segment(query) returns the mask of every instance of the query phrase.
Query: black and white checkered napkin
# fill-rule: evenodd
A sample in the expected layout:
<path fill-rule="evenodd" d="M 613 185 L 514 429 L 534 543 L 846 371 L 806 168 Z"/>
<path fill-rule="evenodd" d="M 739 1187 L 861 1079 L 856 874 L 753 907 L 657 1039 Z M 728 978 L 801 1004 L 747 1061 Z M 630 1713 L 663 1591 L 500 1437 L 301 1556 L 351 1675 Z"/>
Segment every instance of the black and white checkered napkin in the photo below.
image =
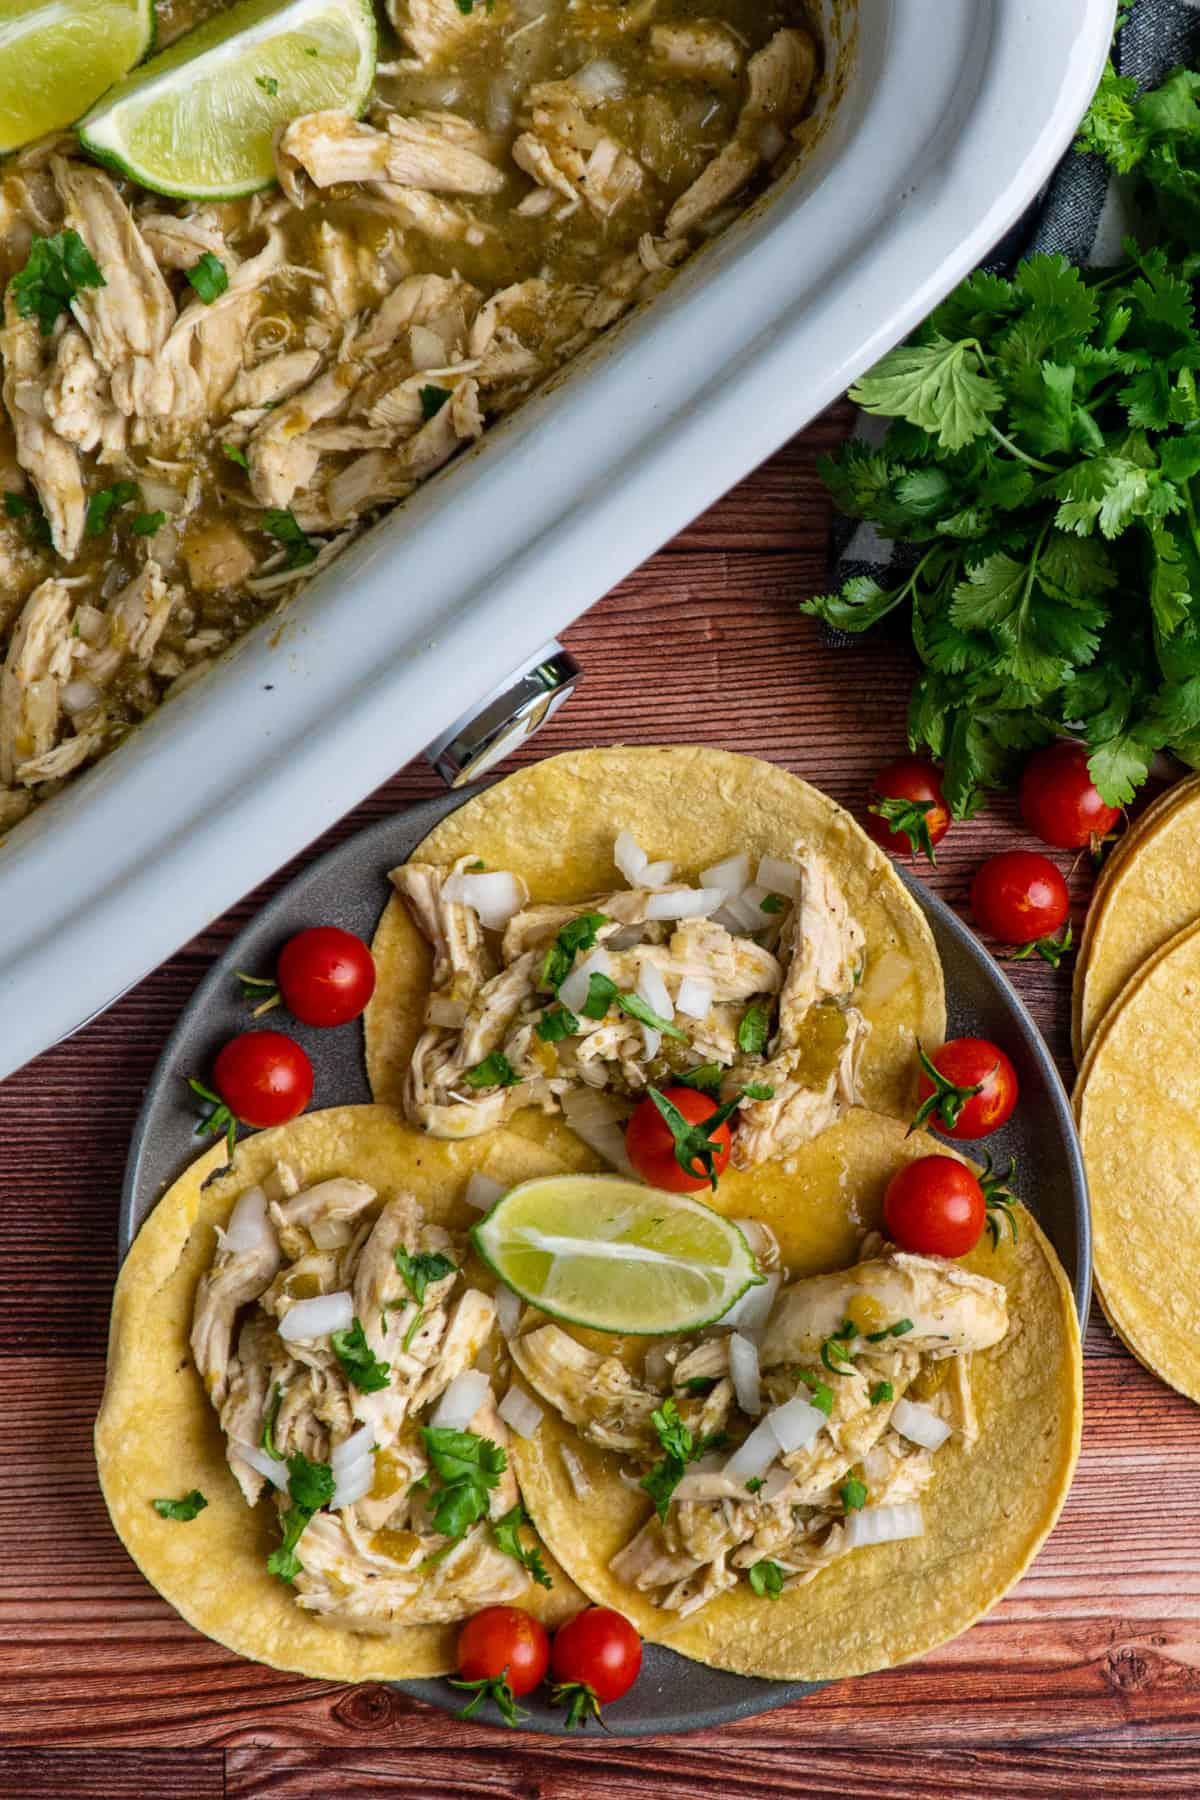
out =
<path fill-rule="evenodd" d="M 1074 262 L 1108 264 L 1119 260 L 1121 240 L 1128 226 L 1120 192 L 1105 163 L 1098 156 L 1069 152 L 1032 206 L 998 244 L 984 266 L 1005 274 L 1024 256 L 1039 252 L 1064 254 Z M 1113 53 L 1119 73 L 1136 77 L 1142 87 L 1154 86 L 1179 64 L 1200 64 L 1200 0 L 1136 0 Z M 834 564 L 831 585 L 838 589 L 851 576 L 871 576 L 890 588 L 911 569 L 910 548 L 881 538 L 873 525 L 837 518 L 834 528 Z M 881 442 L 889 422 L 860 414 L 855 433 L 869 442 Z M 861 637 L 825 628 L 826 641 L 839 647 L 861 643 Z"/>

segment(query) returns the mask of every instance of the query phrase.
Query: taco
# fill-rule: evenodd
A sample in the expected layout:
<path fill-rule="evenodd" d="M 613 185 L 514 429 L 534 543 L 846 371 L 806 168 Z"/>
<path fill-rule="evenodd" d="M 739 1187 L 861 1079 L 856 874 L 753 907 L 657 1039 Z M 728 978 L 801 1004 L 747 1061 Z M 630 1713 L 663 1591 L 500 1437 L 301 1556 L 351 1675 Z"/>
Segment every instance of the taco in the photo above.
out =
<path fill-rule="evenodd" d="M 519 1603 L 553 1624 L 583 1604 L 572 1584 L 540 1551 L 520 1512 L 508 1429 L 488 1370 L 500 1343 L 492 1284 L 465 1254 L 481 1181 L 487 1195 L 531 1175 L 592 1166 L 581 1145 L 570 1162 L 501 1131 L 478 1143 L 442 1144 L 414 1132 L 383 1107 L 337 1107 L 244 1140 L 225 1174 L 216 1148 L 191 1166 L 156 1205 L 124 1261 L 113 1302 L 107 1382 L 94 1438 L 102 1487 L 116 1530 L 145 1575 L 194 1627 L 247 1657 L 317 1678 L 351 1680 L 428 1676 L 452 1669 L 457 1622 L 493 1600 Z"/>
<path fill-rule="evenodd" d="M 566 1123 L 622 1167 L 622 1128 L 636 1099 L 657 1083 L 685 1081 L 737 1105 L 734 1163 L 743 1168 L 781 1161 L 859 1104 L 899 1117 L 910 1117 L 916 1093 L 915 1039 L 940 1044 L 946 1027 L 942 972 L 929 927 L 886 856 L 836 803 L 797 778 L 763 761 L 705 748 L 621 748 L 566 754 L 521 770 L 454 811 L 391 876 L 396 889 L 373 943 L 379 979 L 365 1024 L 372 1093 L 435 1138 L 466 1139 L 505 1125 L 552 1144 Z"/>
<path fill-rule="evenodd" d="M 677 1339 L 606 1339 L 526 1315 L 509 1351 L 544 1417 L 536 1432 L 513 1447 L 524 1500 L 547 1546 L 591 1600 L 623 1611 L 643 1635 L 700 1662 L 758 1677 L 822 1680 L 863 1673 L 915 1658 L 966 1628 L 1008 1591 L 1031 1562 L 1062 1508 L 1078 1451 L 1082 1405 L 1080 1341 L 1070 1289 L 1052 1248 L 1025 1209 L 1015 1208 L 1015 1230 L 958 1262 L 901 1253 L 878 1233 L 884 1187 L 900 1162 L 935 1148 L 894 1121 L 856 1109 L 790 1159 L 786 1179 L 762 1169 L 724 1177 L 712 1203 L 754 1236 L 768 1279 L 714 1329 Z"/>

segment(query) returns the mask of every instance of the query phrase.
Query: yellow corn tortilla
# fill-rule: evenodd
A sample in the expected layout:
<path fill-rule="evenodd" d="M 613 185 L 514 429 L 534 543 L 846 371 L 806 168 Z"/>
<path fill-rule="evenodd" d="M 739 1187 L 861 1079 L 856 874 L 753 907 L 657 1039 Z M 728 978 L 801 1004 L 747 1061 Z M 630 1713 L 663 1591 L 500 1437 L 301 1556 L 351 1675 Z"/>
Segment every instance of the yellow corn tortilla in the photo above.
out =
<path fill-rule="evenodd" d="M 590 1599 L 624 1611 L 643 1635 L 699 1661 L 752 1676 L 819 1681 L 860 1674 L 910 1661 L 963 1631 L 1003 1597 L 1028 1567 L 1061 1512 L 1077 1458 L 1082 1412 L 1081 1350 L 1072 1294 L 1054 1251 L 1027 1210 L 1018 1207 L 1019 1239 L 993 1250 L 987 1235 L 963 1265 L 1006 1284 L 1011 1328 L 1000 1346 L 972 1357 L 971 1377 L 982 1433 L 970 1452 L 954 1439 L 938 1451 L 935 1477 L 920 1497 L 927 1529 L 924 1538 L 853 1552 L 777 1600 L 756 1597 L 745 1582 L 682 1621 L 612 1575 L 608 1564 L 651 1514 L 649 1499 L 620 1481 L 621 1458 L 588 1444 L 549 1407 L 536 1435 L 517 1446 L 515 1461 L 526 1503 L 546 1543 Z M 936 1151 L 954 1154 L 888 1119 L 856 1110 L 790 1160 L 786 1181 L 769 1180 L 770 1170 L 723 1178 L 714 1203 L 724 1212 L 755 1215 L 769 1223 L 780 1239 L 784 1262 L 796 1276 L 849 1264 L 856 1254 L 857 1228 L 879 1223 L 886 1183 L 900 1162 Z M 584 1501 L 577 1498 L 559 1451 L 565 1443 L 580 1457 L 593 1489 Z"/>
<path fill-rule="evenodd" d="M 1189 1398 L 1200 1401 L 1200 924 L 1188 926 L 1146 962 L 1102 1020 L 1080 1074 L 1074 1101 L 1091 1192 L 1096 1283 L 1103 1307 L 1119 1336 L 1147 1367 Z"/>
<path fill-rule="evenodd" d="M 917 1074 L 914 1039 L 936 1048 L 946 1035 L 942 969 L 928 924 L 886 855 L 835 801 L 790 773 L 762 760 L 704 747 L 622 747 L 563 754 L 520 770 L 450 814 L 414 852 L 411 860 L 447 864 L 470 851 L 495 869 L 511 869 L 528 883 L 532 902 L 570 902 L 625 886 L 611 858 L 615 836 L 626 827 L 653 860 L 670 859 L 683 879 L 741 850 L 749 852 L 752 870 L 763 853 L 787 859 L 799 839 L 828 856 L 867 941 L 867 969 L 856 1001 L 872 1026 L 858 1065 L 863 1104 L 898 1117 L 910 1117 L 916 1100 Z M 365 1021 L 368 1072 L 375 1100 L 400 1107 L 408 1061 L 422 1026 L 432 962 L 430 949 L 398 896 L 385 909 L 372 946 L 377 968 L 377 985 Z M 559 1122 L 529 1112 L 516 1115 L 512 1124 L 532 1138 L 549 1142 Z"/>
<path fill-rule="evenodd" d="M 106 1386 L 94 1435 L 101 1487 L 118 1535 L 148 1580 L 196 1629 L 242 1655 L 280 1669 L 338 1682 L 435 1676 L 452 1669 L 458 1624 L 410 1626 L 390 1638 L 357 1634 L 302 1611 L 290 1588 L 267 1572 L 266 1559 L 279 1537 L 275 1508 L 265 1499 L 249 1509 L 226 1464 L 222 1434 L 189 1352 L 195 1286 L 214 1253 L 214 1226 L 226 1223 L 237 1195 L 266 1175 L 280 1158 L 292 1164 L 305 1186 L 341 1174 L 365 1180 L 386 1196 L 401 1188 L 415 1195 L 430 1220 L 461 1231 L 481 1216 L 462 1200 L 468 1177 L 480 1168 L 506 1184 L 541 1173 L 596 1166 L 586 1150 L 571 1139 L 564 1159 L 502 1130 L 470 1143 L 442 1143 L 411 1130 L 385 1108 L 347 1106 L 313 1113 L 239 1143 L 233 1173 L 204 1185 L 225 1156 L 223 1144 L 197 1159 L 163 1196 L 139 1232 L 120 1272 L 113 1301 Z M 584 1600 L 560 1569 L 550 1568 L 555 1585 L 549 1592 L 532 1584 L 521 1603 L 551 1626 L 579 1609 Z M 176 1497 L 198 1487 L 209 1503 L 190 1523 L 163 1520 L 150 1505 L 155 1497 Z"/>
<path fill-rule="evenodd" d="M 1079 950 L 1073 983 L 1072 1039 L 1076 1061 L 1081 1063 L 1105 1014 L 1144 961 L 1200 915 L 1200 858 L 1195 851 L 1200 839 L 1200 776 L 1188 777 L 1159 797 L 1121 842 L 1106 865 L 1094 893 Z"/>

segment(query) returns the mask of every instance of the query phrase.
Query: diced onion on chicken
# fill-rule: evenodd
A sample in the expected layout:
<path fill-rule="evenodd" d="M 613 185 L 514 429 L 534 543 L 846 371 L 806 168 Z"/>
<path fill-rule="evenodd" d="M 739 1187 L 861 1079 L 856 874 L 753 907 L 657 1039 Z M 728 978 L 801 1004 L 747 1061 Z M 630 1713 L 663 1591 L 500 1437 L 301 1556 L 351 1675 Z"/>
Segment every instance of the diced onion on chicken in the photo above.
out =
<path fill-rule="evenodd" d="M 279 1336 L 286 1341 L 306 1341 L 328 1336 L 333 1332 L 349 1329 L 353 1322 L 353 1300 L 348 1290 L 299 1301 L 285 1313 L 278 1326 Z"/>
<path fill-rule="evenodd" d="M 467 1369 L 453 1379 L 442 1396 L 431 1420 L 432 1427 L 460 1430 L 465 1429 L 474 1415 L 487 1400 L 491 1391 L 487 1376 L 475 1369 Z"/>
<path fill-rule="evenodd" d="M 628 830 L 622 829 L 617 835 L 614 844 L 613 860 L 620 873 L 631 886 L 636 885 L 643 871 L 647 866 L 650 859 Z"/>
<path fill-rule="evenodd" d="M 485 929 L 501 930 L 526 903 L 529 894 L 523 882 L 508 871 L 488 871 L 481 873 L 454 874 L 443 883 L 442 893 L 446 900 L 466 905 L 474 911 Z"/>
<path fill-rule="evenodd" d="M 709 916 L 720 907 L 726 898 L 722 890 L 715 888 L 685 888 L 649 895 L 645 907 L 646 919 L 669 920 Z M 651 885 L 644 873 L 643 884 Z"/>
<path fill-rule="evenodd" d="M 770 855 L 765 855 L 760 860 L 755 879 L 757 885 L 766 891 L 780 894 L 790 899 L 796 896 L 800 880 L 800 871 L 795 865 Z"/>
<path fill-rule="evenodd" d="M 331 1450 L 330 1463 L 335 1475 L 340 1475 L 343 1470 L 358 1461 L 373 1449 L 375 1441 L 373 1425 L 364 1424 Z"/>
<path fill-rule="evenodd" d="M 625 75 L 615 63 L 605 58 L 595 57 L 571 76 L 571 84 L 586 96 L 589 101 L 597 102 L 621 97 L 626 89 Z"/>
<path fill-rule="evenodd" d="M 782 1280 L 781 1272 L 776 1271 L 766 1275 L 762 1280 L 761 1284 L 750 1288 L 722 1317 L 720 1324 L 735 1326 L 743 1335 L 750 1336 L 761 1332 L 766 1325 Z"/>
<path fill-rule="evenodd" d="M 598 947 L 576 963 L 558 989 L 559 999 L 569 1011 L 581 1013 L 588 999 L 591 974 L 612 975 L 612 959 L 603 947 Z"/>
<path fill-rule="evenodd" d="M 733 896 L 741 893 L 750 881 L 748 853 L 741 852 L 701 871 L 699 879 L 701 887 L 720 889 L 724 895 Z"/>
<path fill-rule="evenodd" d="M 736 1331 L 729 1339 L 729 1364 L 738 1406 L 749 1416 L 756 1416 L 761 1410 L 761 1385 L 759 1355 L 757 1345 Z"/>
<path fill-rule="evenodd" d="M 289 1477 L 286 1461 L 272 1457 L 260 1448 L 230 1440 L 230 1452 L 270 1482 L 278 1489 L 287 1492 Z"/>
<path fill-rule="evenodd" d="M 924 1405 L 901 1399 L 895 1404 L 890 1421 L 895 1430 L 910 1441 L 930 1451 L 936 1451 L 951 1434 L 951 1427 L 939 1414 Z"/>
<path fill-rule="evenodd" d="M 218 1227 L 218 1241 L 221 1249 L 233 1253 L 263 1248 L 276 1241 L 274 1229 L 268 1217 L 266 1194 L 260 1186 L 253 1186 L 242 1193 L 235 1204 L 227 1226 L 223 1231 Z"/>
<path fill-rule="evenodd" d="M 488 1212 L 506 1190 L 501 1183 L 481 1172 L 477 1171 L 470 1176 L 465 1189 L 464 1198 L 467 1205 L 482 1212 Z"/>
<path fill-rule="evenodd" d="M 370 1453 L 366 1453 L 335 1474 L 335 1486 L 330 1505 L 334 1511 L 354 1504 L 370 1492 L 374 1482 L 374 1462 Z"/>
<path fill-rule="evenodd" d="M 730 1478 L 743 1481 L 762 1477 L 779 1456 L 780 1446 L 769 1417 L 760 1422 L 724 1465 L 724 1471 Z"/>
<path fill-rule="evenodd" d="M 699 1020 L 706 1018 L 711 1010 L 714 998 L 714 988 L 710 982 L 689 976 L 681 980 L 676 997 L 675 1006 L 677 1012 Z"/>
<path fill-rule="evenodd" d="M 583 1141 L 613 1167 L 636 1179 L 636 1174 L 627 1154 L 625 1142 L 625 1113 L 607 1091 L 588 1089 L 567 1090 L 563 1095 L 561 1102 L 566 1123 Z"/>
<path fill-rule="evenodd" d="M 764 1422 L 770 1427 L 781 1451 L 786 1455 L 806 1446 L 828 1422 L 826 1415 L 801 1397 L 797 1396 L 769 1412 Z"/>
<path fill-rule="evenodd" d="M 852 1513 L 846 1521 L 846 1545 L 850 1549 L 924 1536 L 923 1511 L 917 1502 L 898 1505 L 866 1507 Z"/>
<path fill-rule="evenodd" d="M 514 1336 L 518 1328 L 524 1304 L 519 1295 L 505 1284 L 501 1284 L 496 1291 L 497 1322 L 504 1339 L 509 1340 Z"/>
<path fill-rule="evenodd" d="M 530 1438 L 537 1430 L 543 1417 L 543 1409 L 523 1390 L 514 1385 L 507 1392 L 498 1407 L 498 1415 L 520 1438 Z"/>
<path fill-rule="evenodd" d="M 674 872 L 674 865 L 672 861 L 663 860 L 646 864 L 641 872 L 640 885 L 647 888 L 660 888 L 671 880 Z M 655 916 L 647 907 L 647 917 Z"/>
<path fill-rule="evenodd" d="M 669 1021 L 673 1018 L 675 1009 L 662 974 L 652 962 L 644 960 L 640 966 L 636 992 L 656 1014 Z"/>

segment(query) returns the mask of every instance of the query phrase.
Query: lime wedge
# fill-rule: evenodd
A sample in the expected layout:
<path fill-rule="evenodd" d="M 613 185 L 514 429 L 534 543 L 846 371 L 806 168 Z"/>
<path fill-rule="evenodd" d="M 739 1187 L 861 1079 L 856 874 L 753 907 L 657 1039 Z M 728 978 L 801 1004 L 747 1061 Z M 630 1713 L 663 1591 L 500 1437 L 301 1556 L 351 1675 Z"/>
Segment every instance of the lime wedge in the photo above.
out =
<path fill-rule="evenodd" d="M 471 1235 L 477 1250 L 493 1271 L 524 1299 L 557 1318 L 601 1331 L 632 1334 L 661 1334 L 694 1330 L 721 1317 L 746 1289 L 761 1280 L 746 1240 L 736 1225 L 693 1197 L 656 1190 L 617 1176 L 566 1175 L 533 1179 L 504 1194 Z"/>
<path fill-rule="evenodd" d="M 277 127 L 305 113 L 334 108 L 357 114 L 365 105 L 375 73 L 375 19 L 370 0 L 242 0 L 204 23 L 111 90 L 80 124 L 80 139 L 91 153 L 157 193 L 186 198 L 230 198 L 257 190 L 273 181 L 272 136 Z"/>
<path fill-rule="evenodd" d="M 38 137 L 71 124 L 146 53 L 155 35 L 153 0 L 5 0 L 0 6 L 0 154 L 5 154 Z"/>

